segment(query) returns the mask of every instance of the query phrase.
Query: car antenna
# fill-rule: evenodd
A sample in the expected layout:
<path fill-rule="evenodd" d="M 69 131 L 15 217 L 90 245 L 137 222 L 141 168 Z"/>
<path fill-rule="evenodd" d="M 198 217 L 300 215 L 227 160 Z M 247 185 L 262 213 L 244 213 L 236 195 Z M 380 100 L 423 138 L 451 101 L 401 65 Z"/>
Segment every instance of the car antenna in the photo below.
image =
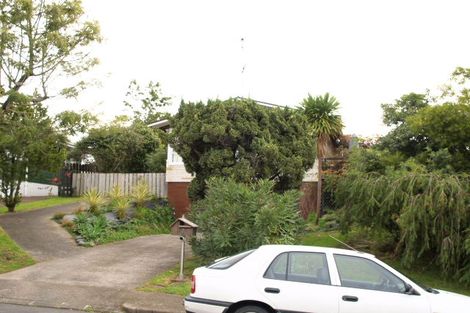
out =
<path fill-rule="evenodd" d="M 330 234 L 329 233 L 329 237 L 330 237 L 340 243 L 352 250 L 353 250 L 357 252 L 359 252 L 359 251 L 351 246 L 340 240 L 336 238 Z"/>

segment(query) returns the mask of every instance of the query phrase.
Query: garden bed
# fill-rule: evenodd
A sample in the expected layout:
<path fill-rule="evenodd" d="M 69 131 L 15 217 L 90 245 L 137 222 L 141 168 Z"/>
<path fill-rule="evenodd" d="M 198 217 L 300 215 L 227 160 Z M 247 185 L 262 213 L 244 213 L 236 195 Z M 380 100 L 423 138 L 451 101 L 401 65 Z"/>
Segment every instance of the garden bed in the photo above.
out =
<path fill-rule="evenodd" d="M 165 234 L 170 232 L 170 225 L 175 219 L 173 209 L 169 207 L 167 201 L 150 196 L 146 185 L 141 185 L 136 188 L 135 193 L 129 197 L 123 196 L 117 187 L 109 194 L 105 196 L 94 190 L 86 194 L 82 198 L 82 205 L 77 211 L 72 214 L 68 214 L 58 213 L 52 218 L 64 227 L 72 234 L 79 245 L 86 246 L 93 246 L 148 235 Z"/>

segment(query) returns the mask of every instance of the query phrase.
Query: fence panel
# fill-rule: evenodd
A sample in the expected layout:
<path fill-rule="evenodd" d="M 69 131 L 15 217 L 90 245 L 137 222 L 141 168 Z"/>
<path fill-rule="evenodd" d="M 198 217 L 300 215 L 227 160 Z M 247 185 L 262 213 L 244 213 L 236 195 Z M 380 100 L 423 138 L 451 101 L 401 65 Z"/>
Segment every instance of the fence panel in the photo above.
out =
<path fill-rule="evenodd" d="M 109 193 L 115 185 L 119 186 L 122 192 L 126 195 L 130 195 L 134 187 L 139 183 L 143 181 L 148 185 L 150 192 L 158 197 L 165 198 L 167 197 L 167 185 L 165 177 L 165 173 L 140 173 L 136 174 L 132 173 L 74 173 L 72 182 L 73 192 L 74 196 L 80 196 L 89 191 L 95 189 L 102 193 Z"/>

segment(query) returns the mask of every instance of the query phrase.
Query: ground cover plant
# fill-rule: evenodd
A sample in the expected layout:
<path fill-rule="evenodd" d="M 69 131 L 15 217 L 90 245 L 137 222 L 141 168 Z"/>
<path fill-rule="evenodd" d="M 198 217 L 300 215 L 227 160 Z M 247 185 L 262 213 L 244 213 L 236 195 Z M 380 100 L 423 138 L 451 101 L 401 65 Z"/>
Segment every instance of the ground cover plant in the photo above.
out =
<path fill-rule="evenodd" d="M 35 263 L 33 259 L 20 247 L 12 240 L 4 230 L 0 226 L 0 274 L 3 273 L 15 270 L 31 265 Z"/>
<path fill-rule="evenodd" d="M 169 233 L 171 223 L 174 221 L 174 213 L 165 200 L 155 198 L 151 196 L 147 186 L 143 183 L 139 183 L 134 189 L 133 193 L 128 197 L 123 194 L 119 187 L 115 186 L 109 194 L 105 195 L 95 190 L 92 190 L 84 194 L 82 198 L 85 207 L 79 210 L 69 218 L 65 219 L 67 217 L 63 213 L 54 215 L 54 219 L 62 224 L 76 239 L 80 245 L 89 246 L 134 238 L 139 236 Z"/>

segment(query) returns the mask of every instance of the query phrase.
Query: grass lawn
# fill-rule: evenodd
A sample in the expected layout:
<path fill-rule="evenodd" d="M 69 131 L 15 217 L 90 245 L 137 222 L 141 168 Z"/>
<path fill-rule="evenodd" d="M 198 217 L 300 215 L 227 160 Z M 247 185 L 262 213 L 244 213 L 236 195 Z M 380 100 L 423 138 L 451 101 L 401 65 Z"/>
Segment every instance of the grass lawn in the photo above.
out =
<path fill-rule="evenodd" d="M 55 206 L 68 204 L 78 202 L 82 199 L 75 197 L 49 197 L 51 198 L 36 201 L 21 203 L 15 208 L 15 212 L 21 212 L 28 211 Z M 7 209 L 4 205 L 0 205 L 0 214 L 4 214 L 7 213 Z"/>
<path fill-rule="evenodd" d="M 377 257 L 402 273 L 419 283 L 435 288 L 459 293 L 470 296 L 470 288 L 463 286 L 455 280 L 443 278 L 438 269 L 423 265 L 415 265 L 412 269 L 404 268 L 400 261 L 385 257 L 379 256 Z M 204 265 L 201 261 L 196 258 L 186 260 L 184 270 L 185 282 L 174 282 L 179 273 L 179 265 L 155 277 L 138 289 L 139 291 L 152 292 L 160 292 L 185 296 L 190 293 L 192 272 L 195 268 Z M 319 231 L 309 233 L 301 239 L 300 244 L 337 248 L 347 248 L 342 244 L 329 236 L 330 235 L 342 241 L 354 246 L 353 242 L 348 241 L 348 237 L 335 231 L 329 232 L 323 232 Z"/>
<path fill-rule="evenodd" d="M 399 260 L 396 260 L 389 257 L 382 257 L 372 251 L 372 253 L 376 254 L 378 258 L 391 266 L 400 272 L 404 274 L 416 282 L 433 288 L 445 290 L 467 295 L 470 296 L 470 288 L 463 286 L 458 281 L 444 278 L 438 269 L 434 266 L 430 266 L 426 264 L 415 265 L 411 268 L 406 268 L 401 264 Z M 347 240 L 346 236 L 342 235 L 338 232 L 323 232 L 319 231 L 317 232 L 312 232 L 304 236 L 301 241 L 301 244 L 308 245 L 312 245 L 325 247 L 340 248 L 347 249 L 347 248 L 329 236 L 331 235 L 340 240 L 354 246 L 354 243 Z"/>
<path fill-rule="evenodd" d="M 13 241 L 0 226 L 0 273 L 3 273 L 15 270 L 31 265 L 35 263 L 33 259 Z"/>
<path fill-rule="evenodd" d="M 139 291 L 150 292 L 158 292 L 183 296 L 189 295 L 191 288 L 191 278 L 193 270 L 198 267 L 204 264 L 198 259 L 196 258 L 186 259 L 184 265 L 184 275 L 185 279 L 184 282 L 175 282 L 174 280 L 178 278 L 180 268 L 179 264 L 171 269 L 161 274 L 156 276 L 148 282 L 143 285 L 144 286 L 138 288 Z"/>

